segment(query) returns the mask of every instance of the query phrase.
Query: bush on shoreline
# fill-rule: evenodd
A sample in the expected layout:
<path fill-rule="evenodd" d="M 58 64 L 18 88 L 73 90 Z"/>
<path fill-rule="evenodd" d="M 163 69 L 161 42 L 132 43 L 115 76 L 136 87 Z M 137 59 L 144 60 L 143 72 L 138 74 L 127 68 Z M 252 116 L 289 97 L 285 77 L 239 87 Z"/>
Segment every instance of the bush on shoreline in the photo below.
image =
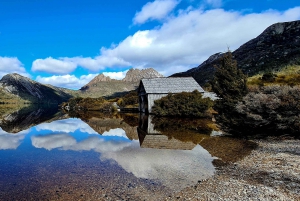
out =
<path fill-rule="evenodd" d="M 264 134 L 268 135 L 283 134 L 300 134 L 300 86 L 287 86 L 271 85 L 273 86 L 260 87 L 252 88 L 250 92 L 237 104 L 235 109 L 238 115 L 232 118 L 240 119 L 240 127 L 248 133 L 251 134 Z"/>
<path fill-rule="evenodd" d="M 189 117 L 209 117 L 210 115 L 208 111 L 208 109 L 212 107 L 213 105 L 213 101 L 209 98 L 202 98 L 202 94 L 198 91 L 196 90 L 190 93 L 186 92 L 179 93 L 177 94 L 168 94 L 167 96 L 155 101 L 154 100 L 154 105 L 152 109 L 153 114 L 157 116 L 166 116 Z"/>

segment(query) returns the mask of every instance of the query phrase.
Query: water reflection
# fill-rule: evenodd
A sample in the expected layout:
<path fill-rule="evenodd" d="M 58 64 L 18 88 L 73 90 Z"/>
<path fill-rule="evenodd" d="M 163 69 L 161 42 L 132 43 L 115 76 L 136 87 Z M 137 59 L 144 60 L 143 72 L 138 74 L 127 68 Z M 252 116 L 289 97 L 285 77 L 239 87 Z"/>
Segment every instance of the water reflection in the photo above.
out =
<path fill-rule="evenodd" d="M 0 150 L 15 149 L 17 149 L 22 142 L 25 136 L 28 132 L 29 131 L 24 131 L 13 135 L 4 131 L 0 128 Z"/>
<path fill-rule="evenodd" d="M 13 163 L 14 159 L 7 150 L 16 150 L 15 158 L 18 154 L 27 156 L 26 160 L 22 158 L 22 168 L 36 166 L 44 179 L 46 174 L 50 174 L 42 164 L 48 161 L 47 167 L 55 167 L 56 171 L 63 172 L 66 168 L 75 169 L 78 161 L 82 161 L 87 172 L 100 169 L 110 175 L 115 175 L 120 167 L 124 172 L 120 171 L 123 177 L 132 180 L 132 176 L 146 184 L 149 180 L 156 185 L 173 191 L 177 191 L 185 187 L 193 185 L 200 180 L 205 179 L 213 175 L 215 171 L 213 163 L 218 156 L 218 144 L 223 140 L 217 141 L 208 135 L 213 129 L 212 125 L 206 126 L 206 120 L 199 121 L 195 120 L 156 119 L 150 116 L 122 115 L 109 115 L 85 113 L 77 118 L 71 118 L 66 114 L 52 111 L 48 119 L 41 114 L 39 122 L 36 117 L 32 120 L 24 118 L 28 114 L 31 118 L 34 114 L 38 115 L 50 110 L 36 110 L 24 112 L 13 113 L 10 117 L 6 116 L 0 120 L 0 126 L 5 128 L 11 132 L 0 129 L 0 161 L 2 165 L 0 171 L 7 175 L 8 180 L 1 183 L 9 182 L 9 175 L 14 173 L 6 172 L 11 165 L 4 165 Z M 229 146 L 223 146 L 224 150 L 228 148 L 227 153 L 234 153 Z M 112 184 L 106 179 L 107 186 L 118 186 L 118 183 Z M 16 134 L 12 133 L 26 128 L 27 129 Z M 62 156 L 69 158 L 62 161 Z M 22 126 L 18 127 L 18 119 Z M 57 179 L 51 183 L 61 181 Z M 233 146 L 236 151 L 238 146 Z M 97 163 L 97 166 L 90 166 Z"/>
<path fill-rule="evenodd" d="M 31 127 L 39 124 L 46 121 L 54 121 L 58 119 L 65 118 L 68 116 L 59 111 L 57 107 L 53 108 L 54 107 L 48 107 L 28 106 L 30 107 L 25 107 L 12 113 L 6 114 L 5 114 L 1 117 L 0 118 L 0 127 L 5 131 L 9 133 L 18 133 Z"/>

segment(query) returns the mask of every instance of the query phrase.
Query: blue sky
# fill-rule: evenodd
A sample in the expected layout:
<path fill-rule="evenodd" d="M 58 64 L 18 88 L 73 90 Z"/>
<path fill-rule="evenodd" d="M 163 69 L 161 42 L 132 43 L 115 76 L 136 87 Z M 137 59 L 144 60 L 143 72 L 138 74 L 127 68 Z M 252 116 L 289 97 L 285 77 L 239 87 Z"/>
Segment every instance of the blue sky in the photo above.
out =
<path fill-rule="evenodd" d="M 117 0 L 104 1 L 94 0 L 9 0 L 0 0 L 0 79 L 4 74 L 16 72 L 40 82 L 73 89 L 78 89 L 100 73 L 119 79 L 124 77 L 128 69 L 133 68 L 143 69 L 151 67 L 166 76 L 178 72 L 185 71 L 200 64 L 211 55 L 217 52 L 226 51 L 228 46 L 232 51 L 244 43 L 258 35 L 271 24 L 278 22 L 300 20 L 300 2 L 296 0 L 176 0 L 158 0 L 154 1 L 140 0 L 131 1 Z"/>

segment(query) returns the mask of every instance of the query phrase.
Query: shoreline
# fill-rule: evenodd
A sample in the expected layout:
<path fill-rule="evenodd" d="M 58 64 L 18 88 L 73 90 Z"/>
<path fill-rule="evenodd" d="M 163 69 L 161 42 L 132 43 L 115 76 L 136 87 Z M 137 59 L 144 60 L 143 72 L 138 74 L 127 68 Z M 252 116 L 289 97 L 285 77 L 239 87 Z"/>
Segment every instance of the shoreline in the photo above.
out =
<path fill-rule="evenodd" d="M 217 167 L 216 175 L 204 181 L 200 181 L 195 186 L 186 188 L 181 191 L 176 193 L 166 200 L 300 200 L 300 140 L 296 139 L 285 139 L 281 140 L 274 138 L 268 138 L 261 140 L 252 140 L 259 145 L 250 154 L 239 161 L 223 166 Z"/>

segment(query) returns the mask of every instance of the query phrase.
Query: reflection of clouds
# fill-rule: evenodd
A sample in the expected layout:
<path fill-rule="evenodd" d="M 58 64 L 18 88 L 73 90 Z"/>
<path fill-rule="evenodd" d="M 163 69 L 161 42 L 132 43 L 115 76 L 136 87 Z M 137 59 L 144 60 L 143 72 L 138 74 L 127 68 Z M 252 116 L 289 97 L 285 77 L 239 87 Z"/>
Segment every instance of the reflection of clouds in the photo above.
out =
<path fill-rule="evenodd" d="M 198 145 L 192 150 L 174 150 L 152 149 L 139 149 L 135 146 L 131 146 L 117 152 L 111 152 L 103 153 L 101 157 L 114 160 L 128 172 L 132 172 L 135 176 L 140 178 L 157 179 L 167 186 L 172 187 L 176 190 L 190 185 L 197 182 L 200 179 L 204 179 L 210 176 L 214 173 L 214 167 L 212 163 L 213 158 L 208 152 L 199 145 Z"/>
<path fill-rule="evenodd" d="M 127 147 L 131 146 L 132 142 L 118 141 L 105 141 L 105 140 L 100 138 L 97 136 L 92 136 L 87 139 L 77 143 L 76 145 L 67 146 L 63 147 L 64 149 L 81 151 L 84 150 L 88 151 L 89 150 L 93 150 L 97 152 L 102 154 L 104 153 L 108 153 L 121 151 L 126 147 Z"/>
<path fill-rule="evenodd" d="M 132 142 L 114 141 L 106 141 L 98 135 L 90 135 L 87 139 L 77 142 L 75 138 L 69 134 L 62 133 L 64 134 L 52 134 L 36 136 L 31 136 L 32 145 L 37 148 L 44 148 L 48 150 L 59 148 L 65 150 L 84 151 L 88 151 L 93 150 L 100 153 L 120 151 L 126 147 L 130 146 Z M 110 136 L 118 136 L 121 132 L 126 133 L 121 129 L 113 129 L 106 133 Z M 117 134 L 113 134 L 115 130 Z"/>
<path fill-rule="evenodd" d="M 33 136 L 31 137 L 32 145 L 37 148 L 44 148 L 48 150 L 49 150 L 62 147 L 65 146 L 70 146 L 74 144 L 76 144 L 76 142 L 75 138 L 74 138 L 68 134 L 49 134 L 51 135 L 37 136 Z"/>
<path fill-rule="evenodd" d="M 212 164 L 213 157 L 204 149 L 199 144 L 192 150 L 141 149 L 138 141 L 132 141 L 120 140 L 123 138 L 114 138 L 108 141 L 104 138 L 98 135 L 90 135 L 84 140 L 80 141 L 76 141 L 75 137 L 68 134 L 49 134 L 51 135 L 35 136 L 31 137 L 33 146 L 50 150 L 55 148 L 59 148 L 63 150 L 86 151 L 92 150 L 101 154 L 100 160 L 114 160 L 129 173 L 133 173 L 137 178 L 144 178 L 157 180 L 169 187 L 171 187 L 175 190 L 178 190 L 196 183 L 198 180 L 207 178 L 214 173 L 214 167 Z M 121 129 L 114 129 L 104 135 L 115 136 L 123 136 L 124 131 Z"/>
<path fill-rule="evenodd" d="M 36 125 L 36 129 L 37 131 L 46 130 L 50 130 L 54 132 L 63 132 L 68 133 L 73 132 L 79 129 L 81 132 L 91 134 L 97 134 L 89 125 L 79 119 L 63 119 L 65 120 L 60 120 L 49 123 L 44 123 L 37 126 Z"/>
<path fill-rule="evenodd" d="M 104 136 L 115 136 L 122 137 L 128 139 L 128 138 L 125 131 L 123 129 L 119 128 L 115 129 L 112 129 L 107 132 L 105 132 L 101 135 Z"/>
<path fill-rule="evenodd" d="M 62 134 L 51 134 L 31 137 L 32 145 L 38 148 L 44 148 L 48 150 L 58 148 L 62 150 L 87 151 L 91 151 L 92 150 L 101 154 L 100 160 L 115 160 L 123 169 L 139 178 L 145 178 L 159 181 L 163 184 L 176 190 L 195 184 L 199 180 L 207 178 L 213 174 L 215 169 L 212 163 L 213 157 L 204 149 L 199 144 L 192 150 L 180 150 L 158 149 L 141 149 L 138 141 L 128 141 L 124 130 L 119 128 L 117 129 L 112 129 L 108 132 L 104 132 L 103 136 L 97 135 L 92 135 L 97 133 L 89 127 L 89 125 L 78 119 L 68 119 L 53 122 L 49 124 L 41 124 L 36 127 L 37 130 L 51 130 Z M 82 132 L 93 134 L 78 142 L 75 137 L 69 133 L 79 129 Z M 105 137 L 106 136 L 117 136 L 113 138 Z"/>
<path fill-rule="evenodd" d="M 2 128 L 0 128 L 0 150 L 13 149 L 17 149 L 22 142 L 25 137 L 25 135 L 30 131 L 28 130 L 22 131 L 16 134 L 10 134 L 2 130 Z"/>

